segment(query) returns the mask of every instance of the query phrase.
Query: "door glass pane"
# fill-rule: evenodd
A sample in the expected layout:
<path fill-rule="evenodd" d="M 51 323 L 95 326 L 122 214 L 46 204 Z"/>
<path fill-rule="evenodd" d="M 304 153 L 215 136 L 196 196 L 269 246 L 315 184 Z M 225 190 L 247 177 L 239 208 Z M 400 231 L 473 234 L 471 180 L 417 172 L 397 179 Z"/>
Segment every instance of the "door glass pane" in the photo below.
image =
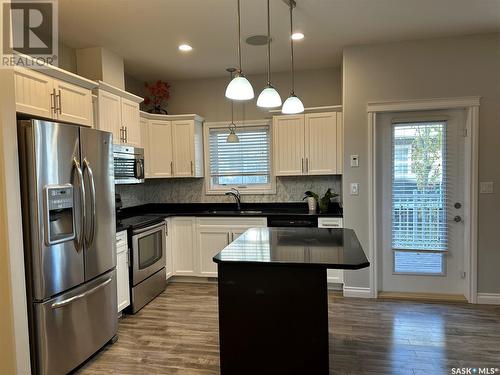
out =
<path fill-rule="evenodd" d="M 161 255 L 162 250 L 161 241 L 162 231 L 158 231 L 150 235 L 140 238 L 138 241 L 139 251 L 138 249 L 139 259 L 139 269 L 143 269 L 153 264 L 161 258 L 162 254 Z"/>
<path fill-rule="evenodd" d="M 447 251 L 446 189 L 446 122 L 442 121 L 432 122 L 398 123 L 393 125 L 392 154 L 392 247 L 395 252 L 394 257 L 394 272 L 409 273 L 442 274 L 444 270 L 442 253 L 425 253 L 425 251 L 442 252 Z"/>

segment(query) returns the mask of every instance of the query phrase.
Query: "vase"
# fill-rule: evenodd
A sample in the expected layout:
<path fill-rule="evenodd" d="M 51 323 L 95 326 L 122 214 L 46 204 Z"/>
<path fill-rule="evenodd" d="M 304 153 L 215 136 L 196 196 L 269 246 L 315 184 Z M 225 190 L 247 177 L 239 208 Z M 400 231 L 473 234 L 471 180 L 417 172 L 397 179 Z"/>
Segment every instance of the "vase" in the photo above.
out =
<path fill-rule="evenodd" d="M 148 110 L 149 113 L 156 114 L 161 114 L 168 115 L 168 114 L 167 110 L 164 109 L 159 106 L 156 106 Z"/>
<path fill-rule="evenodd" d="M 316 200 L 314 197 L 309 197 L 307 198 L 308 208 L 310 213 L 315 213 L 317 205 Z"/>

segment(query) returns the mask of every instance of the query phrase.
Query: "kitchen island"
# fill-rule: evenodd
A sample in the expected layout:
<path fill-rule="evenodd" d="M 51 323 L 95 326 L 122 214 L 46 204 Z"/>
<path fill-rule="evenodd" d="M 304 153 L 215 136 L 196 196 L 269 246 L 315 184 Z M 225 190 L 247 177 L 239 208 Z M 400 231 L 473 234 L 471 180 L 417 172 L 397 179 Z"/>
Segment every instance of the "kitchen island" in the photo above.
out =
<path fill-rule="evenodd" d="M 212 259 L 218 264 L 218 285 L 221 375 L 236 374 L 329 374 L 327 268 L 355 270 L 368 267 L 369 263 L 353 230 L 346 229 L 294 228 L 251 228 L 225 248 Z"/>

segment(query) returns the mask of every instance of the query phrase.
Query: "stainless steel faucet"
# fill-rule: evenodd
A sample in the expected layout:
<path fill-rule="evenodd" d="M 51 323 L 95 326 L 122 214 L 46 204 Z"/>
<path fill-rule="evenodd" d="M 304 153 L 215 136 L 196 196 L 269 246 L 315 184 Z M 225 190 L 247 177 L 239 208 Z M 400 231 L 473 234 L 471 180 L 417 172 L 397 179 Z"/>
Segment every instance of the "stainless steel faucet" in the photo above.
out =
<path fill-rule="evenodd" d="M 232 188 L 231 191 L 225 193 L 225 195 L 230 196 L 231 196 L 235 199 L 237 206 L 237 210 L 240 211 L 241 211 L 241 195 L 238 189 L 234 188 Z"/>

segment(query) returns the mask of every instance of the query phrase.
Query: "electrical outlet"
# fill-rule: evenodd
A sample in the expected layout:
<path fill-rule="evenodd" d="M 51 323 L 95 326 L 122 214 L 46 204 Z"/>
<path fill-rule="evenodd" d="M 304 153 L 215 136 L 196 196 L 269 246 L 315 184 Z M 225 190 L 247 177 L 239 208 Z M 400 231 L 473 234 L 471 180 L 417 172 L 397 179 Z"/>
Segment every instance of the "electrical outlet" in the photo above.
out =
<path fill-rule="evenodd" d="M 359 184 L 357 183 L 351 183 L 350 186 L 350 195 L 359 195 Z"/>
<path fill-rule="evenodd" d="M 494 193 L 494 182 L 480 182 L 480 193 L 483 194 L 490 194 Z"/>
<path fill-rule="evenodd" d="M 359 156 L 357 155 L 350 155 L 350 166 L 353 167 L 359 167 Z"/>

